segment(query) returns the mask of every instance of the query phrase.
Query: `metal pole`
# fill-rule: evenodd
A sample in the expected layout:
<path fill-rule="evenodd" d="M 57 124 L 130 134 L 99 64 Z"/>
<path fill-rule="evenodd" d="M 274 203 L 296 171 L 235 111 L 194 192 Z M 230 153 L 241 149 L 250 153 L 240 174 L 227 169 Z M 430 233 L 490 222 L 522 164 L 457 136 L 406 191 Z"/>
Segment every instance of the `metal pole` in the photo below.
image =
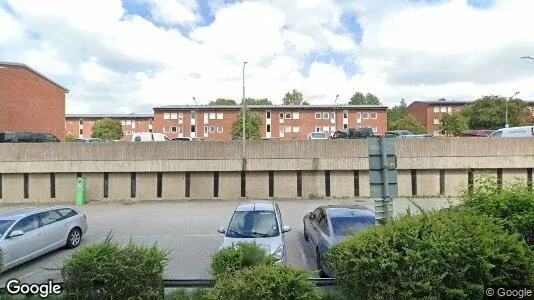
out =
<path fill-rule="evenodd" d="M 508 120 L 508 101 L 511 101 L 513 97 L 514 97 L 518 94 L 520 93 L 518 92 L 515 93 L 515 94 L 505 101 L 505 127 L 507 128 L 509 127 Z"/>
<path fill-rule="evenodd" d="M 339 95 L 336 95 L 334 106 L 334 118 L 335 124 L 334 128 L 335 126 L 335 131 L 337 131 L 337 113 L 336 111 L 337 107 L 337 103 Z"/>
<path fill-rule="evenodd" d="M 245 65 L 248 63 L 246 62 L 247 61 L 243 62 L 242 78 L 243 84 L 242 103 L 243 107 L 242 120 L 242 147 L 243 155 L 245 155 L 245 147 L 246 133 L 245 129 L 246 123 L 246 113 L 245 94 Z"/>

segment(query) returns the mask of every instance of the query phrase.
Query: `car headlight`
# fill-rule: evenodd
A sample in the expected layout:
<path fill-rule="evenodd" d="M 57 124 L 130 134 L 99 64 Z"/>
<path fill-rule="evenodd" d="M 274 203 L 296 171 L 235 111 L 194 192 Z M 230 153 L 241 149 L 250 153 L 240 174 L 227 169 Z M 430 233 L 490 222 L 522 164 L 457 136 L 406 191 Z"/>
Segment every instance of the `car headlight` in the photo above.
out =
<path fill-rule="evenodd" d="M 284 249 L 283 245 L 280 245 L 277 249 L 272 255 L 276 260 L 281 260 L 283 258 L 284 254 Z"/>

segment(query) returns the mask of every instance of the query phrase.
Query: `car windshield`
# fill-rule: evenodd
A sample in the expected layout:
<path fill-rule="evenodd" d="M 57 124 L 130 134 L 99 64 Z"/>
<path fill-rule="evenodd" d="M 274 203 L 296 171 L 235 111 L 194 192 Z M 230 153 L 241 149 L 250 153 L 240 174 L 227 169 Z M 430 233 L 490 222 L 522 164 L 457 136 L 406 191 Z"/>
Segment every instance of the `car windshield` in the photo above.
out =
<path fill-rule="evenodd" d="M 371 217 L 357 217 L 353 216 L 351 217 L 334 217 L 330 219 L 332 225 L 333 231 L 335 236 L 348 236 L 354 233 L 356 233 L 367 227 L 371 226 L 375 224 L 375 219 Z"/>
<path fill-rule="evenodd" d="M 235 211 L 232 217 L 226 236 L 236 238 L 247 238 L 270 237 L 274 237 L 279 235 L 279 228 L 275 213 L 274 211 L 257 210 L 253 211 Z"/>
<path fill-rule="evenodd" d="M 14 220 L 0 220 L 0 237 L 2 237 L 9 227 L 13 224 Z"/>
<path fill-rule="evenodd" d="M 324 133 L 312 133 L 312 137 L 315 138 L 326 138 L 326 134 Z"/>

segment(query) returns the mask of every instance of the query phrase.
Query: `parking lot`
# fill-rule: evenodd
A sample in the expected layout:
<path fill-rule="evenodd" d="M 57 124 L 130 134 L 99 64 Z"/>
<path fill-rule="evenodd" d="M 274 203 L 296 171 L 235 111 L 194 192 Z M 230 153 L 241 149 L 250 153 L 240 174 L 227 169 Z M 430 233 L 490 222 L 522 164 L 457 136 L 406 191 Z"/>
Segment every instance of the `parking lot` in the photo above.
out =
<path fill-rule="evenodd" d="M 178 279 L 210 278 L 209 269 L 211 257 L 218 249 L 224 236 L 216 231 L 217 227 L 226 226 L 235 206 L 240 202 L 226 201 L 196 201 L 194 202 L 144 202 L 131 204 L 117 203 L 93 203 L 78 208 L 87 215 L 89 230 L 80 247 L 104 240 L 108 233 L 112 232 L 114 240 L 127 243 L 129 239 L 146 244 L 156 244 L 171 251 L 164 278 Z M 352 200 L 334 200 L 278 200 L 284 223 L 293 228 L 286 236 L 288 263 L 294 266 L 315 270 L 315 261 L 302 235 L 302 219 L 305 214 L 318 206 L 328 204 L 353 204 L 357 203 L 372 207 L 372 202 L 359 202 Z M 58 268 L 66 257 L 75 250 L 59 250 L 0 274 L 0 286 L 3 287 L 8 279 L 17 278 L 26 283 L 42 282 L 48 279 L 60 280 L 59 272 L 53 269 Z M 450 204 L 448 199 L 415 199 L 417 203 L 426 209 L 437 208 Z M 395 200 L 394 211 L 397 215 L 411 206 L 407 200 Z M 0 209 L 5 210 L 15 207 L 3 205 Z"/>

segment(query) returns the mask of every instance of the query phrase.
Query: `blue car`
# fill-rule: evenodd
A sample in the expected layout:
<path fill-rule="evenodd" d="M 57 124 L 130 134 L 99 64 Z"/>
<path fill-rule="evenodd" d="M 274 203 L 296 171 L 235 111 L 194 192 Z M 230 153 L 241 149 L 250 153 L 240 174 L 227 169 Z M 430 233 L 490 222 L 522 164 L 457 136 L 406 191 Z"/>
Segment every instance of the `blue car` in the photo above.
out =
<path fill-rule="evenodd" d="M 367 227 L 376 225 L 377 223 L 374 212 L 366 207 L 357 205 L 329 205 L 316 208 L 313 212 L 309 212 L 303 219 L 304 240 L 308 241 L 315 256 L 319 273 L 321 277 L 333 277 L 333 269 L 325 259 L 325 254 L 336 244 L 346 237 L 357 233 Z"/>

